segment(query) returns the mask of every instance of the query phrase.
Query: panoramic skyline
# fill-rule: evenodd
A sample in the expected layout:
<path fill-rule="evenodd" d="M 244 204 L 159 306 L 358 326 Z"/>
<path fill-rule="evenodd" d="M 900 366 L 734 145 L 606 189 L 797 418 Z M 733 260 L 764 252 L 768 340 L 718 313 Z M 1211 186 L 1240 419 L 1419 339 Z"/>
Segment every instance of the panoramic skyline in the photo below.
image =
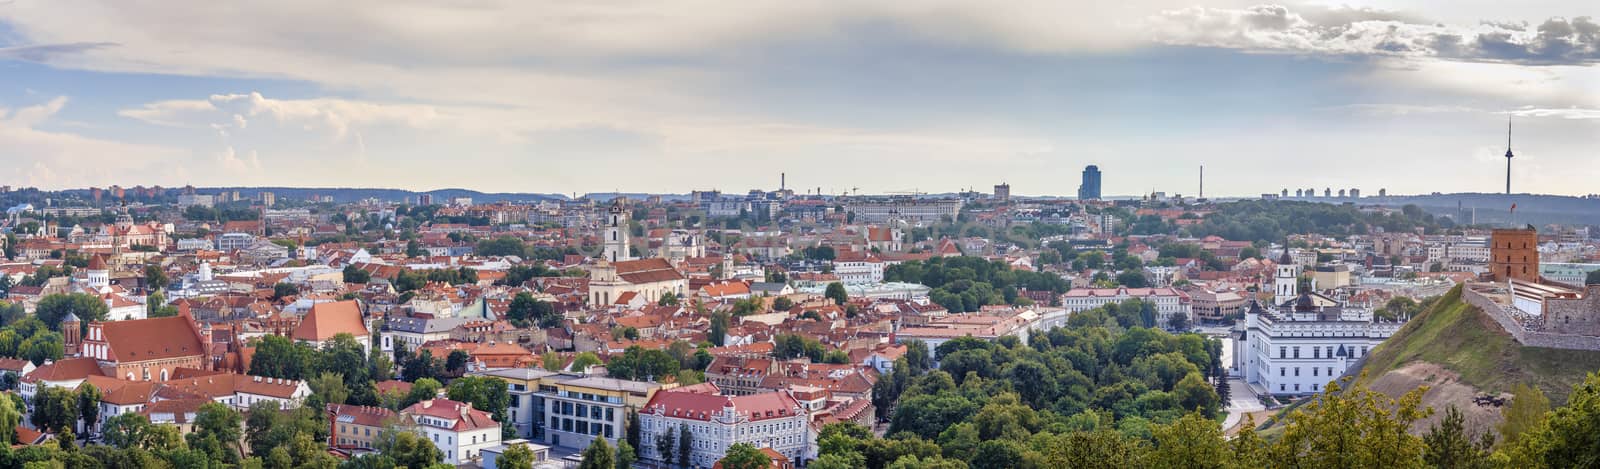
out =
<path fill-rule="evenodd" d="M 164 2 L 160 9 L 121 1 L 0 1 L 0 155 L 9 167 L 0 184 L 52 189 L 110 185 L 387 187 L 421 190 L 455 187 L 503 192 L 674 192 L 776 188 L 780 171 L 797 192 L 983 191 L 1007 181 L 1018 195 L 1073 195 L 1085 164 L 1102 168 L 1105 194 L 1195 193 L 1200 164 L 1205 164 L 1208 195 L 1246 196 L 1298 187 L 1360 188 L 1364 193 L 1501 192 L 1504 182 L 1505 120 L 1515 119 L 1513 191 L 1575 195 L 1592 193 L 1600 159 L 1600 5 L 1582 1 L 1338 2 L 1131 1 L 1112 6 L 1017 2 L 1004 10 L 970 2 L 804 3 L 649 2 L 600 4 L 553 2 L 239 2 Z"/>

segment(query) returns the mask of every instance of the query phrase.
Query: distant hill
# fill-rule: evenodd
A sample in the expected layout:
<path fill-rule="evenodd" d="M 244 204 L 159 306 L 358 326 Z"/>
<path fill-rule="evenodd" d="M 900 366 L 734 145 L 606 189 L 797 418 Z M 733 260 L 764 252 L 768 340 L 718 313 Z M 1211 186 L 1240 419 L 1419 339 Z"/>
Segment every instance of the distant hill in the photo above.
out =
<path fill-rule="evenodd" d="M 336 203 L 348 203 L 370 198 L 375 198 L 386 201 L 398 201 L 424 194 L 431 194 L 437 203 L 447 203 L 450 199 L 458 197 L 471 197 L 475 203 L 555 200 L 569 200 L 567 196 L 560 194 L 534 193 L 486 193 L 465 189 L 453 188 L 428 191 L 413 191 L 398 189 L 372 188 L 327 188 L 273 187 L 205 187 L 197 188 L 197 192 L 204 194 L 212 194 L 223 191 L 239 191 L 243 196 L 251 198 L 262 192 L 272 192 L 276 198 L 290 200 L 303 200 L 313 196 L 331 196 Z"/>
<path fill-rule="evenodd" d="M 1426 311 L 1417 316 L 1368 356 L 1361 371 L 1366 374 L 1366 381 L 1373 389 L 1395 397 L 1423 385 L 1431 386 L 1422 403 L 1440 410 L 1453 403 L 1466 414 L 1469 426 L 1478 430 L 1500 422 L 1499 408 L 1476 406 L 1471 399 L 1479 393 L 1497 394 L 1506 393 L 1518 382 L 1538 385 L 1556 406 L 1564 404 L 1574 385 L 1583 381 L 1587 373 L 1600 371 L 1600 352 L 1593 352 L 1526 347 L 1518 343 L 1482 311 L 1460 299 L 1462 286 L 1457 286 Z M 1438 417 L 1417 424 L 1423 429 Z"/>
<path fill-rule="evenodd" d="M 1516 224 L 1565 224 L 1600 225 L 1600 198 L 1535 194 L 1455 193 L 1405 196 L 1365 197 L 1357 199 L 1333 197 L 1292 198 L 1296 200 L 1329 203 L 1353 203 L 1361 205 L 1377 205 L 1397 207 L 1409 204 L 1415 205 L 1437 216 L 1449 216 L 1459 224 L 1472 223 L 1475 211 L 1476 222 L 1480 224 L 1506 224 L 1513 220 L 1510 209 L 1513 204 L 1517 206 L 1514 219 Z"/>

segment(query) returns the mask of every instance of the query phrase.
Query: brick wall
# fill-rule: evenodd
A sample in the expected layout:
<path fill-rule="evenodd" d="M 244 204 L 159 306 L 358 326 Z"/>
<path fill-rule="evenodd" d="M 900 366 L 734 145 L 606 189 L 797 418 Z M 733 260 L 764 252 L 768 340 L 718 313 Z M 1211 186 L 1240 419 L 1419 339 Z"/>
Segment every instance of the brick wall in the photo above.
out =
<path fill-rule="evenodd" d="M 1512 313 L 1491 300 L 1468 288 L 1463 288 L 1462 298 L 1470 304 L 1480 309 L 1498 324 L 1518 342 L 1526 346 L 1535 347 L 1600 351 L 1600 335 L 1586 335 L 1534 330 L 1529 330 L 1520 323 L 1511 317 Z M 1592 316 L 1594 310 L 1589 310 Z"/>

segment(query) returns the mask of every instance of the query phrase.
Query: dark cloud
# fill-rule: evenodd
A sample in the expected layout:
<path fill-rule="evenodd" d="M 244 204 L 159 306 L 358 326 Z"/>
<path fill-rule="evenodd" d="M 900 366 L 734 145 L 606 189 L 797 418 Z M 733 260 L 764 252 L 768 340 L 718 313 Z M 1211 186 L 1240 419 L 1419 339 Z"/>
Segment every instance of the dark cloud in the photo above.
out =
<path fill-rule="evenodd" d="M 48 44 L 29 45 L 8 47 L 0 47 L 0 59 L 20 60 L 32 62 L 45 63 L 62 56 L 77 54 L 97 49 L 117 46 L 117 43 L 105 42 L 78 42 L 76 43 Z"/>

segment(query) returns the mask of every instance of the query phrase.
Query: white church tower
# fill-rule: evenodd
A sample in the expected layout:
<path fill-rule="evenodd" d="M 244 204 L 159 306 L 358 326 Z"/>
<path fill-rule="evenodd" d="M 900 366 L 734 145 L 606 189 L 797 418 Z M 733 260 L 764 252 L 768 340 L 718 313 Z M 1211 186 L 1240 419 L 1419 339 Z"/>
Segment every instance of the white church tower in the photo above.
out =
<path fill-rule="evenodd" d="M 1274 303 L 1280 305 L 1293 300 L 1298 295 L 1299 267 L 1290 254 L 1288 245 L 1286 240 L 1284 247 L 1284 251 L 1278 262 L 1274 284 L 1275 288 L 1274 295 Z"/>
<path fill-rule="evenodd" d="M 605 218 L 603 236 L 603 250 L 602 257 L 611 262 L 633 260 L 630 251 L 629 233 L 630 225 L 630 215 L 622 204 L 622 198 L 616 198 L 612 203 Z"/>

